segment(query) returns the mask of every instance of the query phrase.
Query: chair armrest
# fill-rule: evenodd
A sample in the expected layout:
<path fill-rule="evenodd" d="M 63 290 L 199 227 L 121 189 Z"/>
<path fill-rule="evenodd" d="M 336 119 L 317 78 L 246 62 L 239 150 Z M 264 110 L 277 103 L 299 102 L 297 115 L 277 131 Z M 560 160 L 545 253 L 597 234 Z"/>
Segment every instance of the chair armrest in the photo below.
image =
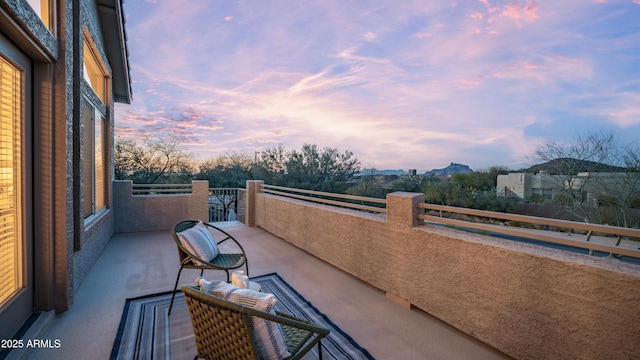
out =
<path fill-rule="evenodd" d="M 300 329 L 316 335 L 301 348 L 297 351 L 295 355 L 291 356 L 288 360 L 296 360 L 300 359 L 317 344 L 326 336 L 330 333 L 330 329 L 303 319 L 298 318 L 292 315 L 280 312 L 273 314 L 257 310 L 251 308 L 247 308 L 247 314 L 257 316 L 270 321 L 276 322 L 282 325 Z"/>
<path fill-rule="evenodd" d="M 306 341 L 301 348 L 300 348 L 287 360 L 299 360 L 314 347 L 326 336 L 330 333 L 330 330 L 322 326 L 306 320 L 297 318 L 293 315 L 280 312 L 275 313 L 286 321 L 278 321 L 283 327 L 292 327 L 300 329 L 316 335 L 316 336 Z M 290 321 L 294 322 L 295 326 L 284 324 Z"/>
<path fill-rule="evenodd" d="M 274 314 L 262 311 L 252 308 L 233 302 L 221 298 L 209 293 L 201 291 L 199 287 L 183 285 L 180 289 L 185 293 L 190 293 L 202 298 L 207 299 L 208 302 L 221 304 L 233 310 L 242 312 L 248 315 L 256 316 L 264 319 L 285 325 L 305 330 L 325 336 L 329 334 L 330 329 L 303 319 L 298 318 L 292 315 L 280 312 Z"/>
<path fill-rule="evenodd" d="M 279 323 L 295 327 L 312 332 L 324 335 L 325 336 L 331 333 L 329 329 L 317 324 L 307 320 L 298 318 L 290 314 L 284 313 L 276 310 L 276 315 L 282 318 L 282 321 L 278 321 Z"/>

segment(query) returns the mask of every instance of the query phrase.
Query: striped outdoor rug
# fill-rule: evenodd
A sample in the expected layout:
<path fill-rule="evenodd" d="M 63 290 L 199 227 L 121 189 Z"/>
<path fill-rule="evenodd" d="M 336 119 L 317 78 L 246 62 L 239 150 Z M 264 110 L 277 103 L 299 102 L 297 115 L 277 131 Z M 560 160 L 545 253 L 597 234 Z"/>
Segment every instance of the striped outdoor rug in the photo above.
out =
<path fill-rule="evenodd" d="M 171 291 L 126 300 L 125 306 L 111 356 L 110 360 L 151 359 L 170 359 L 174 360 L 193 359 L 196 353 L 195 341 L 188 311 L 181 292 L 177 293 L 171 316 L 167 316 L 171 298 Z M 323 359 L 374 359 L 369 353 L 319 311 L 277 274 L 275 273 L 252 278 L 251 280 L 260 283 L 263 291 L 274 294 L 279 301 L 276 309 L 322 325 L 332 330 L 322 341 Z M 303 359 L 318 359 L 317 346 L 311 351 Z"/>

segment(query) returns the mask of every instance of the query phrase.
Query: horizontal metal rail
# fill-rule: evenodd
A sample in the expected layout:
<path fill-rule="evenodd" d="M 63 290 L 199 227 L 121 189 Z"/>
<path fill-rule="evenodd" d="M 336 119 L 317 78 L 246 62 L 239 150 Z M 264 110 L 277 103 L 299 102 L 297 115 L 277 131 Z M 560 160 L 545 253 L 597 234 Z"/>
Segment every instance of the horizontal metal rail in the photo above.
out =
<path fill-rule="evenodd" d="M 443 212 L 495 219 L 515 221 L 525 223 L 542 225 L 614 235 L 621 237 L 626 236 L 640 239 L 640 230 L 636 229 L 585 223 L 545 218 L 495 212 L 423 203 L 418 208 L 439 211 L 441 216 L 421 214 L 417 217 L 426 221 L 444 224 L 521 237 L 581 248 L 640 258 L 640 250 L 612 245 L 602 244 L 585 240 L 574 240 L 561 237 L 559 233 L 552 231 L 543 231 L 522 229 L 514 227 L 479 223 L 442 217 Z"/>
<path fill-rule="evenodd" d="M 380 213 L 386 213 L 386 203 L 386 199 L 374 198 L 350 195 L 324 192 L 291 188 L 263 184 L 261 190 L 265 193 L 320 203 L 336 206 L 344 207 Z M 338 199 L 356 201 L 364 203 L 374 203 L 383 204 L 385 207 L 379 207 L 332 199 Z M 314 196 L 307 196 L 309 195 L 316 195 Z"/>
<path fill-rule="evenodd" d="M 192 184 L 132 184 L 132 195 L 156 195 L 179 194 L 188 194 L 192 193 Z"/>

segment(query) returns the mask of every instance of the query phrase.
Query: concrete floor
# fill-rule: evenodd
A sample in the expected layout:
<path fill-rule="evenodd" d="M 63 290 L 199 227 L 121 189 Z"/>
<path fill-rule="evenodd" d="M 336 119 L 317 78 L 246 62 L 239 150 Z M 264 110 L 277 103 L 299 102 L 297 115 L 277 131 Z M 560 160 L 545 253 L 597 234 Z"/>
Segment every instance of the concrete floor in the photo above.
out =
<path fill-rule="evenodd" d="M 410 310 L 387 298 L 383 292 L 349 275 L 259 228 L 250 228 L 238 222 L 221 225 L 242 243 L 248 255 L 251 277 L 276 272 L 315 306 L 377 359 L 509 359 L 509 357 L 497 351 L 419 310 Z M 60 349 L 40 349 L 31 355 L 31 359 L 109 359 L 126 299 L 172 289 L 179 266 L 176 249 L 169 230 L 160 232 L 115 234 L 75 295 L 74 303 L 69 311 L 55 316 L 53 324 L 44 339 L 60 340 Z M 181 277 L 181 283 L 192 283 L 199 272 L 185 269 Z M 225 279 L 224 271 L 204 272 L 207 279 Z"/>

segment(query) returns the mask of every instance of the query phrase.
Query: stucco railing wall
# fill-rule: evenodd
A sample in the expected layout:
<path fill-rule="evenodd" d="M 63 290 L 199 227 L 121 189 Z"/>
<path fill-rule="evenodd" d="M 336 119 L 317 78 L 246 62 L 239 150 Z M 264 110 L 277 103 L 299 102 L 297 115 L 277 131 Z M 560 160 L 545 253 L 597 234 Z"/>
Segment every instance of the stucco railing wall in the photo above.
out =
<path fill-rule="evenodd" d="M 421 194 L 394 193 L 387 196 L 387 216 L 370 214 L 261 193 L 258 182 L 247 182 L 247 225 L 260 227 L 378 288 L 411 304 L 517 359 L 623 359 L 640 358 L 640 269 L 634 265 L 621 263 L 612 259 L 602 259 L 435 226 L 424 225 L 415 219 L 419 210 L 415 204 L 425 200 Z"/>
<path fill-rule="evenodd" d="M 190 194 L 132 195 L 132 182 L 127 180 L 115 180 L 113 184 L 113 203 L 115 217 L 114 228 L 115 233 L 124 232 L 153 231 L 171 229 L 178 221 L 186 219 L 200 219 L 208 222 L 208 181 L 192 181 L 192 190 Z"/>

